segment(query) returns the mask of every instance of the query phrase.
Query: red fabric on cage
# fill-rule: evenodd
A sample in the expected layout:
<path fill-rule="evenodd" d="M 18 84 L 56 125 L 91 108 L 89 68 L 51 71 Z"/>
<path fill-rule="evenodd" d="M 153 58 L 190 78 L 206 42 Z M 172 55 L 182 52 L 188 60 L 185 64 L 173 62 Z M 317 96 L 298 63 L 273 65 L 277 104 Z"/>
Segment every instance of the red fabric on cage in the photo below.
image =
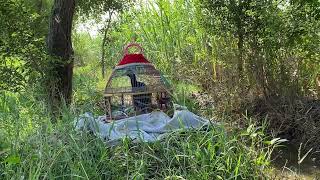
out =
<path fill-rule="evenodd" d="M 118 66 L 127 64 L 136 63 L 151 63 L 142 55 L 144 54 L 126 54 L 123 58 L 119 63 Z"/>

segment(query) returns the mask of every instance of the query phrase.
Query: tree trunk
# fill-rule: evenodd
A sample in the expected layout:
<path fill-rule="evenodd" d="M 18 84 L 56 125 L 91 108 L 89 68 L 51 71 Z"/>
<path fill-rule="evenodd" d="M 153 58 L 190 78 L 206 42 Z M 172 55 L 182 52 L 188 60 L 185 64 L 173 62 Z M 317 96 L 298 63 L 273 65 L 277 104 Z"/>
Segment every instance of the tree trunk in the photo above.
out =
<path fill-rule="evenodd" d="M 244 0 L 246 1 L 240 0 L 238 1 L 234 0 L 230 0 L 230 11 L 234 13 L 233 15 L 233 19 L 235 23 L 236 32 L 234 33 L 236 34 L 238 39 L 237 46 L 238 52 L 237 67 L 239 79 L 240 81 L 243 77 L 244 65 L 244 60 L 243 56 L 245 36 L 245 25 L 244 27 L 245 16 L 246 16 L 244 11 L 247 9 L 245 7 L 251 3 L 251 0 Z"/>
<path fill-rule="evenodd" d="M 107 32 L 108 31 L 104 30 L 104 36 L 102 42 L 102 50 L 101 63 L 102 77 L 105 78 L 105 47 L 107 36 Z"/>
<path fill-rule="evenodd" d="M 72 96 L 72 87 L 73 65 L 73 58 L 72 60 L 73 51 L 71 38 L 72 24 L 75 7 L 75 0 L 55 0 L 53 5 L 51 17 L 49 27 L 49 31 L 47 39 L 47 46 L 49 54 L 51 55 L 53 60 L 50 63 L 50 68 L 51 72 L 48 73 L 49 77 L 48 80 L 49 81 L 48 86 L 50 94 L 49 96 L 51 100 L 53 107 L 60 107 L 65 102 L 68 106 L 71 102 Z"/>
<path fill-rule="evenodd" d="M 239 79 L 241 79 L 243 75 L 243 63 L 244 65 L 243 56 L 243 49 L 244 39 L 244 35 L 243 22 L 242 24 L 243 18 L 243 5 L 241 1 L 239 1 L 239 5 L 236 6 L 237 15 L 236 16 L 236 24 L 237 28 L 238 42 L 237 44 L 238 48 L 238 66 L 237 64 Z"/>
<path fill-rule="evenodd" d="M 107 39 L 107 35 L 111 24 L 111 20 L 113 13 L 113 11 L 109 12 L 109 18 L 107 23 L 105 27 L 104 28 L 104 36 L 102 42 L 102 50 L 101 63 L 102 73 L 102 77 L 105 78 L 105 47 Z"/>
<path fill-rule="evenodd" d="M 238 74 L 240 79 L 242 78 L 243 74 L 243 63 L 244 65 L 243 56 L 243 43 L 244 43 L 243 39 L 244 39 L 243 35 L 242 30 L 239 30 L 238 35 L 238 66 L 237 64 L 238 68 Z"/>

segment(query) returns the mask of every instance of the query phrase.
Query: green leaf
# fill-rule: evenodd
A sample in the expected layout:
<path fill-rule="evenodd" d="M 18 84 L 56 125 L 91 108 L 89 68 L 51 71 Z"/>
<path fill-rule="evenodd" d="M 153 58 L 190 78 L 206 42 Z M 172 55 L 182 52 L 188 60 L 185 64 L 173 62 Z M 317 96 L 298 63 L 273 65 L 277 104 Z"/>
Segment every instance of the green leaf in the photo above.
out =
<path fill-rule="evenodd" d="M 4 160 L 5 163 L 12 164 L 20 164 L 21 162 L 21 160 L 19 156 L 12 155 L 8 157 Z"/>

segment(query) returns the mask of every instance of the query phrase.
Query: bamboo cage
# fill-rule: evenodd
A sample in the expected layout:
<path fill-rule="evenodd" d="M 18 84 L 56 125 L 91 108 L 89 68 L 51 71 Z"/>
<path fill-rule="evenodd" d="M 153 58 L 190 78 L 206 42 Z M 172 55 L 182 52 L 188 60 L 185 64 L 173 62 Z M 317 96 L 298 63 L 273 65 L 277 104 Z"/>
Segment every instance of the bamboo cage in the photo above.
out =
<path fill-rule="evenodd" d="M 106 111 L 106 120 L 108 121 L 117 120 L 142 114 L 149 113 L 153 111 L 158 110 L 168 113 L 172 108 L 172 104 L 170 96 L 170 88 L 166 80 L 156 68 L 144 56 L 142 47 L 136 43 L 127 45 L 124 51 L 124 56 L 117 66 L 114 69 L 107 83 L 104 94 Z M 137 54 L 131 54 L 127 52 L 130 47 L 137 47 L 141 51 Z"/>

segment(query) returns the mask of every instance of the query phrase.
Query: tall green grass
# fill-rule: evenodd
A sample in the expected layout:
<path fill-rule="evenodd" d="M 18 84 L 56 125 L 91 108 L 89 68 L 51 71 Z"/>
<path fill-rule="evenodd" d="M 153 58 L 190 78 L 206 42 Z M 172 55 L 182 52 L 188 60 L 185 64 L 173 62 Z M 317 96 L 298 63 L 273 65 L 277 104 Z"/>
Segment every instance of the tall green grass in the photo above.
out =
<path fill-rule="evenodd" d="M 37 95 L 29 92 L 37 92 L 34 90 L 19 94 L 7 93 L 1 95 L 0 102 L 1 116 L 0 127 L 0 179 L 249 179 L 262 179 L 269 170 L 270 154 L 278 141 L 271 142 L 263 132 L 263 127 L 258 127 L 252 124 L 246 129 L 228 131 L 222 126 L 209 126 L 208 128 L 188 131 L 182 130 L 168 134 L 163 140 L 152 143 L 135 143 L 128 139 L 124 139 L 116 146 L 110 146 L 102 140 L 95 137 L 89 133 L 74 131 L 73 120 L 81 113 L 78 106 L 83 106 L 83 102 L 78 105 L 76 101 L 69 109 L 64 107 L 62 116 L 56 123 L 52 124 L 44 100 L 36 99 Z M 85 83 L 91 82 L 90 78 L 86 78 Z M 84 93 L 79 89 L 78 96 Z"/>

